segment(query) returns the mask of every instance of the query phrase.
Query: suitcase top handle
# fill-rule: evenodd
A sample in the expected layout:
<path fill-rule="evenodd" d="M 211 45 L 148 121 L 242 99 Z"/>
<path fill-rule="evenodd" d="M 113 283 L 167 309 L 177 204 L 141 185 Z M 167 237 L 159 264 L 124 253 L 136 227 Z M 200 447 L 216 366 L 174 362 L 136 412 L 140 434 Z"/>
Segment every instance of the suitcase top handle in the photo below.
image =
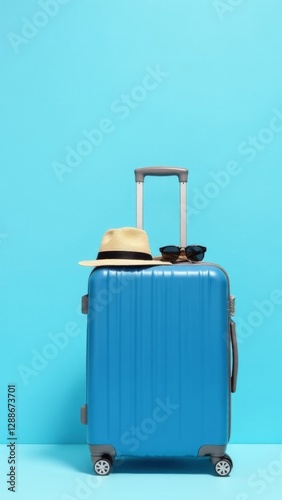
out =
<path fill-rule="evenodd" d="M 144 167 L 146 168 L 141 168 L 135 169 L 135 181 L 138 182 L 144 182 L 145 175 L 146 176 L 169 176 L 174 175 L 178 176 L 179 180 L 179 182 L 186 182 L 187 184 L 188 174 L 188 169 L 176 167 Z"/>
<path fill-rule="evenodd" d="M 177 167 L 144 167 L 135 169 L 136 193 L 137 195 L 137 228 L 143 229 L 143 194 L 144 180 L 145 176 L 178 176 L 180 189 L 180 247 L 187 247 L 187 192 L 188 169 Z"/>

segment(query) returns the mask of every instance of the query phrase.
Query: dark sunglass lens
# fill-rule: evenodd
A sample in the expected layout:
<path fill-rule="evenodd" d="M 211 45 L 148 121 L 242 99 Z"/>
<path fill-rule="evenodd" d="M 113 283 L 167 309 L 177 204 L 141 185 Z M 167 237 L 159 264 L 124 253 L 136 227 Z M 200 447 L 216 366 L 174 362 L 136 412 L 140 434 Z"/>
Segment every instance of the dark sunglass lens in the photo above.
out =
<path fill-rule="evenodd" d="M 176 253 L 180 254 L 178 253 L 180 252 L 178 247 L 176 246 L 170 245 L 172 246 L 167 246 L 160 248 L 160 250 L 161 252 L 167 254 Z"/>
<path fill-rule="evenodd" d="M 160 250 L 163 255 L 175 255 L 179 256 L 180 252 L 179 248 L 175 246 L 167 246 L 160 248 Z"/>
<path fill-rule="evenodd" d="M 195 246 L 193 247 L 194 251 L 195 260 L 200 261 L 202 261 L 204 257 L 205 253 L 204 249 L 200 246 Z"/>
<path fill-rule="evenodd" d="M 197 253 L 199 254 L 195 254 L 195 260 L 198 261 L 202 261 L 204 257 L 204 253 Z"/>
<path fill-rule="evenodd" d="M 162 254 L 163 260 L 169 260 L 173 261 L 177 260 L 180 254 L 180 250 L 179 247 L 170 245 L 172 246 L 167 246 L 160 248 L 160 250 Z"/>
<path fill-rule="evenodd" d="M 193 245 L 195 246 L 190 246 L 186 248 L 186 255 L 188 259 L 196 261 L 202 261 L 204 257 L 205 254 L 203 249 L 201 246 Z"/>

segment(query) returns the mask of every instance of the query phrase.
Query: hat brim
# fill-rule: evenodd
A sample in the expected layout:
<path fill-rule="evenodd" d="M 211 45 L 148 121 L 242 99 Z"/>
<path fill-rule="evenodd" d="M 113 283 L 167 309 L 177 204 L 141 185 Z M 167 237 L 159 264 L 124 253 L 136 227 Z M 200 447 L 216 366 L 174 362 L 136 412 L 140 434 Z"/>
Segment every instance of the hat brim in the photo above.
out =
<path fill-rule="evenodd" d="M 169 262 L 165 262 L 157 260 L 136 260 L 116 259 L 98 259 L 100 260 L 81 261 L 80 260 L 79 265 L 87 267 L 91 267 L 114 266 L 146 266 L 167 265 L 171 265 L 171 263 Z"/>
<path fill-rule="evenodd" d="M 179 257 L 178 258 L 176 261 L 173 261 L 173 264 L 180 263 L 189 263 L 198 264 L 203 261 L 191 261 L 184 255 Z M 169 263 L 166 261 L 162 261 L 162 256 L 155 256 L 152 258 L 156 261 L 159 261 L 159 263 L 165 264 Z M 205 264 L 207 263 L 205 262 L 204 262 Z"/>

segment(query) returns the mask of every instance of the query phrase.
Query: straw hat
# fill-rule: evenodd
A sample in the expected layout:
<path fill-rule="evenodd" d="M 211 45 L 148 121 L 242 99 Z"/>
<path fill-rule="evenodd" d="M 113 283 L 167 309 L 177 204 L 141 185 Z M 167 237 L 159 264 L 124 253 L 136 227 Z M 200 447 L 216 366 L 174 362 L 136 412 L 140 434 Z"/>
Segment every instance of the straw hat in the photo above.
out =
<path fill-rule="evenodd" d="M 122 228 L 107 230 L 103 237 L 96 260 L 82 261 L 78 262 L 82 266 L 96 267 L 103 266 L 134 266 L 171 265 L 169 262 L 165 262 L 153 259 L 149 245 L 148 237 L 145 231 L 143 230 L 131 227 L 126 227 Z"/>

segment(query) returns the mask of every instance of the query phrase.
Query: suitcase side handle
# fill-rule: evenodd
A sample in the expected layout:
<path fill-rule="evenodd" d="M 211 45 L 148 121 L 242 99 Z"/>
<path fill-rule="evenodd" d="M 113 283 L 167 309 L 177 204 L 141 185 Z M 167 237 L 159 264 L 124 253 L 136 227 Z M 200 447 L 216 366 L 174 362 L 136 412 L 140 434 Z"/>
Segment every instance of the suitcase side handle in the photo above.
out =
<path fill-rule="evenodd" d="M 185 247 L 187 244 L 187 188 L 188 170 L 184 168 L 174 167 L 146 167 L 135 169 L 136 193 L 136 204 L 137 224 L 137 228 L 143 229 L 143 189 L 145 176 L 170 176 L 175 175 L 179 177 L 180 193 L 180 246 Z"/>
<path fill-rule="evenodd" d="M 141 168 L 135 169 L 135 181 L 138 182 L 144 182 L 145 175 L 146 176 L 166 176 L 177 175 L 179 179 L 179 182 L 186 182 L 187 184 L 188 174 L 188 170 L 184 168 L 174 167 L 143 167 L 145 168 Z"/>
<path fill-rule="evenodd" d="M 235 394 L 237 386 L 238 368 L 239 361 L 238 358 L 238 347 L 236 333 L 236 326 L 235 322 L 231 319 L 230 326 L 230 331 L 232 350 L 232 365 L 231 386 L 231 392 Z"/>
<path fill-rule="evenodd" d="M 82 314 L 88 314 L 88 294 L 83 296 L 82 295 L 81 304 L 81 310 Z"/>

